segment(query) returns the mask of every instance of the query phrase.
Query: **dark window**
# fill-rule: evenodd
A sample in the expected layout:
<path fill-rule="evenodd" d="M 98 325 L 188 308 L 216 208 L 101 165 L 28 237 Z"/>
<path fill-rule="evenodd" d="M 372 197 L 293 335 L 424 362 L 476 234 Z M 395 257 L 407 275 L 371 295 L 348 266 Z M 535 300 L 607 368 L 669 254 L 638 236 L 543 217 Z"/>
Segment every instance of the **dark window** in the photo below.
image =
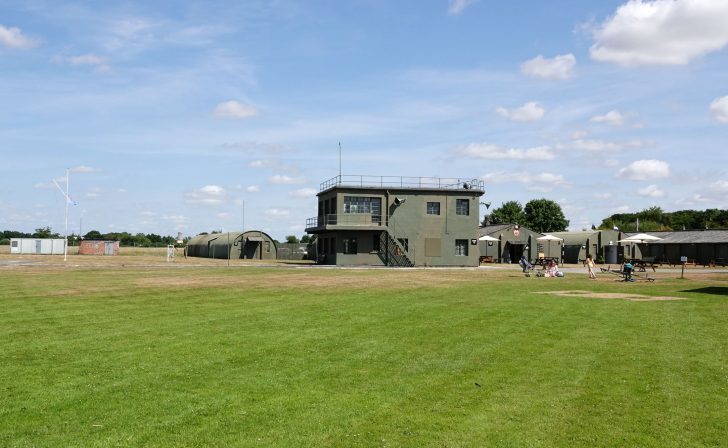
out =
<path fill-rule="evenodd" d="M 335 254 L 336 252 L 336 239 L 334 238 L 330 238 L 329 250 L 329 254 Z"/>
<path fill-rule="evenodd" d="M 459 239 L 455 240 L 455 255 L 458 256 L 468 256 L 468 247 L 469 241 L 466 239 Z"/>
<path fill-rule="evenodd" d="M 376 233 L 372 235 L 372 250 L 378 252 L 381 250 L 381 235 Z"/>
<path fill-rule="evenodd" d="M 266 241 L 265 244 L 265 249 L 266 253 L 270 253 L 271 249 L 271 245 L 270 241 Z"/>
<path fill-rule="evenodd" d="M 344 206 L 343 213 L 354 213 L 378 215 L 381 215 L 381 198 L 374 197 L 344 196 Z"/>
<path fill-rule="evenodd" d="M 440 215 L 440 202 L 427 202 L 427 208 L 426 213 L 429 215 Z"/>
<path fill-rule="evenodd" d="M 470 200 L 466 199 L 456 199 L 456 215 L 470 216 L 469 215 L 469 208 Z"/>
<path fill-rule="evenodd" d="M 344 238 L 343 241 L 343 253 L 346 254 L 356 254 L 357 252 L 357 239 L 355 238 Z"/>

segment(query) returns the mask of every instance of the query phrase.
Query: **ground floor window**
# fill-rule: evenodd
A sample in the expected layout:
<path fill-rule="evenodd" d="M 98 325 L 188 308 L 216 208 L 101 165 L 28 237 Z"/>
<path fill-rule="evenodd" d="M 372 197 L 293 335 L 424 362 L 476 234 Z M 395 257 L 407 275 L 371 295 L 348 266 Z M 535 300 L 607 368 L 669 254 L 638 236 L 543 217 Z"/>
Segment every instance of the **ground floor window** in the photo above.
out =
<path fill-rule="evenodd" d="M 381 235 L 376 233 L 372 235 L 372 250 L 378 253 L 381 249 Z"/>
<path fill-rule="evenodd" d="M 332 237 L 333 238 L 330 238 L 329 250 L 328 253 L 332 255 L 336 253 L 336 239 Z"/>
<path fill-rule="evenodd" d="M 458 256 L 468 256 L 468 251 L 469 241 L 466 239 L 459 239 L 455 240 L 455 255 Z"/>
<path fill-rule="evenodd" d="M 356 254 L 357 252 L 357 239 L 355 238 L 344 238 L 343 241 L 343 253 L 346 254 Z"/>

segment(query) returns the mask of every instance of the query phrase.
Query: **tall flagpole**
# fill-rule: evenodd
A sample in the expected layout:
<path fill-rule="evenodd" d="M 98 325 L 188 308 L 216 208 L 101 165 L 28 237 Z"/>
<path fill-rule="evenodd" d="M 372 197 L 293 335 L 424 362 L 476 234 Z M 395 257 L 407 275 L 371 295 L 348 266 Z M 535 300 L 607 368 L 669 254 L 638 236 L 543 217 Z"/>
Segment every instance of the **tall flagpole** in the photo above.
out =
<path fill-rule="evenodd" d="M 70 170 L 66 168 L 66 182 L 65 205 L 65 228 L 64 251 L 64 263 L 67 259 L 68 232 L 68 218 L 69 194 Z"/>
<path fill-rule="evenodd" d="M 341 142 L 339 142 L 339 180 L 340 184 L 342 182 L 341 177 L 342 173 L 341 162 Z"/>

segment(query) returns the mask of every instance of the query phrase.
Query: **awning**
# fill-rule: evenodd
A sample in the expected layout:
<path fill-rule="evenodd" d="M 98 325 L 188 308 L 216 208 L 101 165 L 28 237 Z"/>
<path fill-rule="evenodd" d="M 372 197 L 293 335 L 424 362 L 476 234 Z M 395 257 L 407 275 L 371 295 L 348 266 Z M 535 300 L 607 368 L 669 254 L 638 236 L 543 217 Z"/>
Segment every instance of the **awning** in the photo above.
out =
<path fill-rule="evenodd" d="M 253 237 L 246 237 L 246 241 L 249 242 L 262 242 L 264 241 L 263 237 L 257 236 Z"/>

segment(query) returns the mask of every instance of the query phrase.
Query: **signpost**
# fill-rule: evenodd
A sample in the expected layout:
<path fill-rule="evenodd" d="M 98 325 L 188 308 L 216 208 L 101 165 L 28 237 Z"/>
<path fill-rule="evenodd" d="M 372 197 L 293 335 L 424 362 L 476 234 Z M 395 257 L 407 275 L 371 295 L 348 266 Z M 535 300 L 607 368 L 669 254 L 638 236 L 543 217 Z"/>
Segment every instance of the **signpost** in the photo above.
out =
<path fill-rule="evenodd" d="M 681 256 L 680 259 L 682 267 L 681 270 L 681 279 L 684 279 L 684 271 L 685 265 L 687 261 L 687 256 Z"/>

